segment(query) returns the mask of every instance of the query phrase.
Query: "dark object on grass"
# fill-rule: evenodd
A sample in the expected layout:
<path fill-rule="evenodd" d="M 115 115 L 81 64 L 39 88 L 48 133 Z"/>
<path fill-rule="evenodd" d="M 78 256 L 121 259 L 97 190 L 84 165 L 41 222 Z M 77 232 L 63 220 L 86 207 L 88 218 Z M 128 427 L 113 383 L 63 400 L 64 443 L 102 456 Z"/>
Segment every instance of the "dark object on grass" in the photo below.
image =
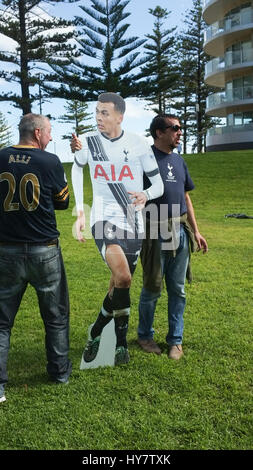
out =
<path fill-rule="evenodd" d="M 226 214 L 225 217 L 228 218 L 230 217 L 242 219 L 253 219 L 253 217 L 251 216 L 249 216 L 243 213 L 236 213 L 234 214 Z"/>

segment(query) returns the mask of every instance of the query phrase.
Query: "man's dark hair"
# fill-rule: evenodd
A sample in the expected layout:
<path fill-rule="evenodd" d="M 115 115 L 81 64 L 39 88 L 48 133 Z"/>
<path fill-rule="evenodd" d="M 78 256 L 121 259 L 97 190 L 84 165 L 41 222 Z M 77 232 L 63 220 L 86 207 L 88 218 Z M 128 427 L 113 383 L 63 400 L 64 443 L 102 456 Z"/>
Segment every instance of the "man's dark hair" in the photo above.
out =
<path fill-rule="evenodd" d="M 154 140 L 157 139 L 156 131 L 159 130 L 165 132 L 166 130 L 167 125 L 166 118 L 169 119 L 175 119 L 179 121 L 180 121 L 179 117 L 173 114 L 161 114 L 154 117 L 150 125 L 150 133 Z"/>
<path fill-rule="evenodd" d="M 98 101 L 104 103 L 112 102 L 116 108 L 114 109 L 122 114 L 124 114 L 126 107 L 124 99 L 119 95 L 113 92 L 105 92 L 107 93 L 103 93 L 98 96 Z"/>

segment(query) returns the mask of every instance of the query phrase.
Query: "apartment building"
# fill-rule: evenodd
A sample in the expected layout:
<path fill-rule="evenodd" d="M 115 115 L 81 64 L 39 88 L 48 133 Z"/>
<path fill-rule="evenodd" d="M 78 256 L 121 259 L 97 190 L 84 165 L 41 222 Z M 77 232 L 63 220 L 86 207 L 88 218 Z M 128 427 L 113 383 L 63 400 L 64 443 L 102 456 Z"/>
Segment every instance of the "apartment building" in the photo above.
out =
<path fill-rule="evenodd" d="M 207 64 L 205 72 L 205 82 L 215 88 L 216 92 L 210 95 L 207 100 L 206 113 L 211 116 L 219 117 L 219 123 L 209 131 L 207 138 L 207 151 L 246 149 L 253 148 L 253 0 L 248 1 L 242 0 L 204 0 L 203 11 L 203 17 L 207 25 L 204 42 L 204 50 L 210 56 L 210 60 Z"/>

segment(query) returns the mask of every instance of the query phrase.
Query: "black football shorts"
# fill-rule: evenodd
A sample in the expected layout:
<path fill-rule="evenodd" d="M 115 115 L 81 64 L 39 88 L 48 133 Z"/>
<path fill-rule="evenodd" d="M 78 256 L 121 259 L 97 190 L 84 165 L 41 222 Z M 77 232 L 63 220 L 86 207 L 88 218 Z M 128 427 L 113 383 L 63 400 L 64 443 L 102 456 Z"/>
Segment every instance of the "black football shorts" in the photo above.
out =
<path fill-rule="evenodd" d="M 135 271 L 142 244 L 143 234 L 139 234 L 137 239 L 134 234 L 121 229 L 107 221 L 97 221 L 92 227 L 92 234 L 96 244 L 103 259 L 106 261 L 105 255 L 107 246 L 115 244 L 121 247 L 127 259 L 129 268 L 132 275 Z"/>

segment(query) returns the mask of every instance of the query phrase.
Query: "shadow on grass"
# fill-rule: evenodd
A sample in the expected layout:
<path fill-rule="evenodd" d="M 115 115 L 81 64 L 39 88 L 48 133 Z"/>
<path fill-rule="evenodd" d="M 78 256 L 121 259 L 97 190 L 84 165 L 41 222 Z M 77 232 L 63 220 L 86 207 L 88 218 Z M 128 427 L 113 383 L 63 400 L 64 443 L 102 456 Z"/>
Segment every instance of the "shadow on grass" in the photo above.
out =
<path fill-rule="evenodd" d="M 139 351 L 144 353 L 147 354 L 151 354 L 144 351 L 142 349 L 137 342 L 137 338 L 135 339 L 129 339 L 128 342 L 129 347 L 135 351 Z M 165 353 L 167 354 L 168 350 L 168 346 L 166 342 L 157 342 L 156 340 L 156 344 L 158 345 L 162 352 L 162 354 Z"/>

